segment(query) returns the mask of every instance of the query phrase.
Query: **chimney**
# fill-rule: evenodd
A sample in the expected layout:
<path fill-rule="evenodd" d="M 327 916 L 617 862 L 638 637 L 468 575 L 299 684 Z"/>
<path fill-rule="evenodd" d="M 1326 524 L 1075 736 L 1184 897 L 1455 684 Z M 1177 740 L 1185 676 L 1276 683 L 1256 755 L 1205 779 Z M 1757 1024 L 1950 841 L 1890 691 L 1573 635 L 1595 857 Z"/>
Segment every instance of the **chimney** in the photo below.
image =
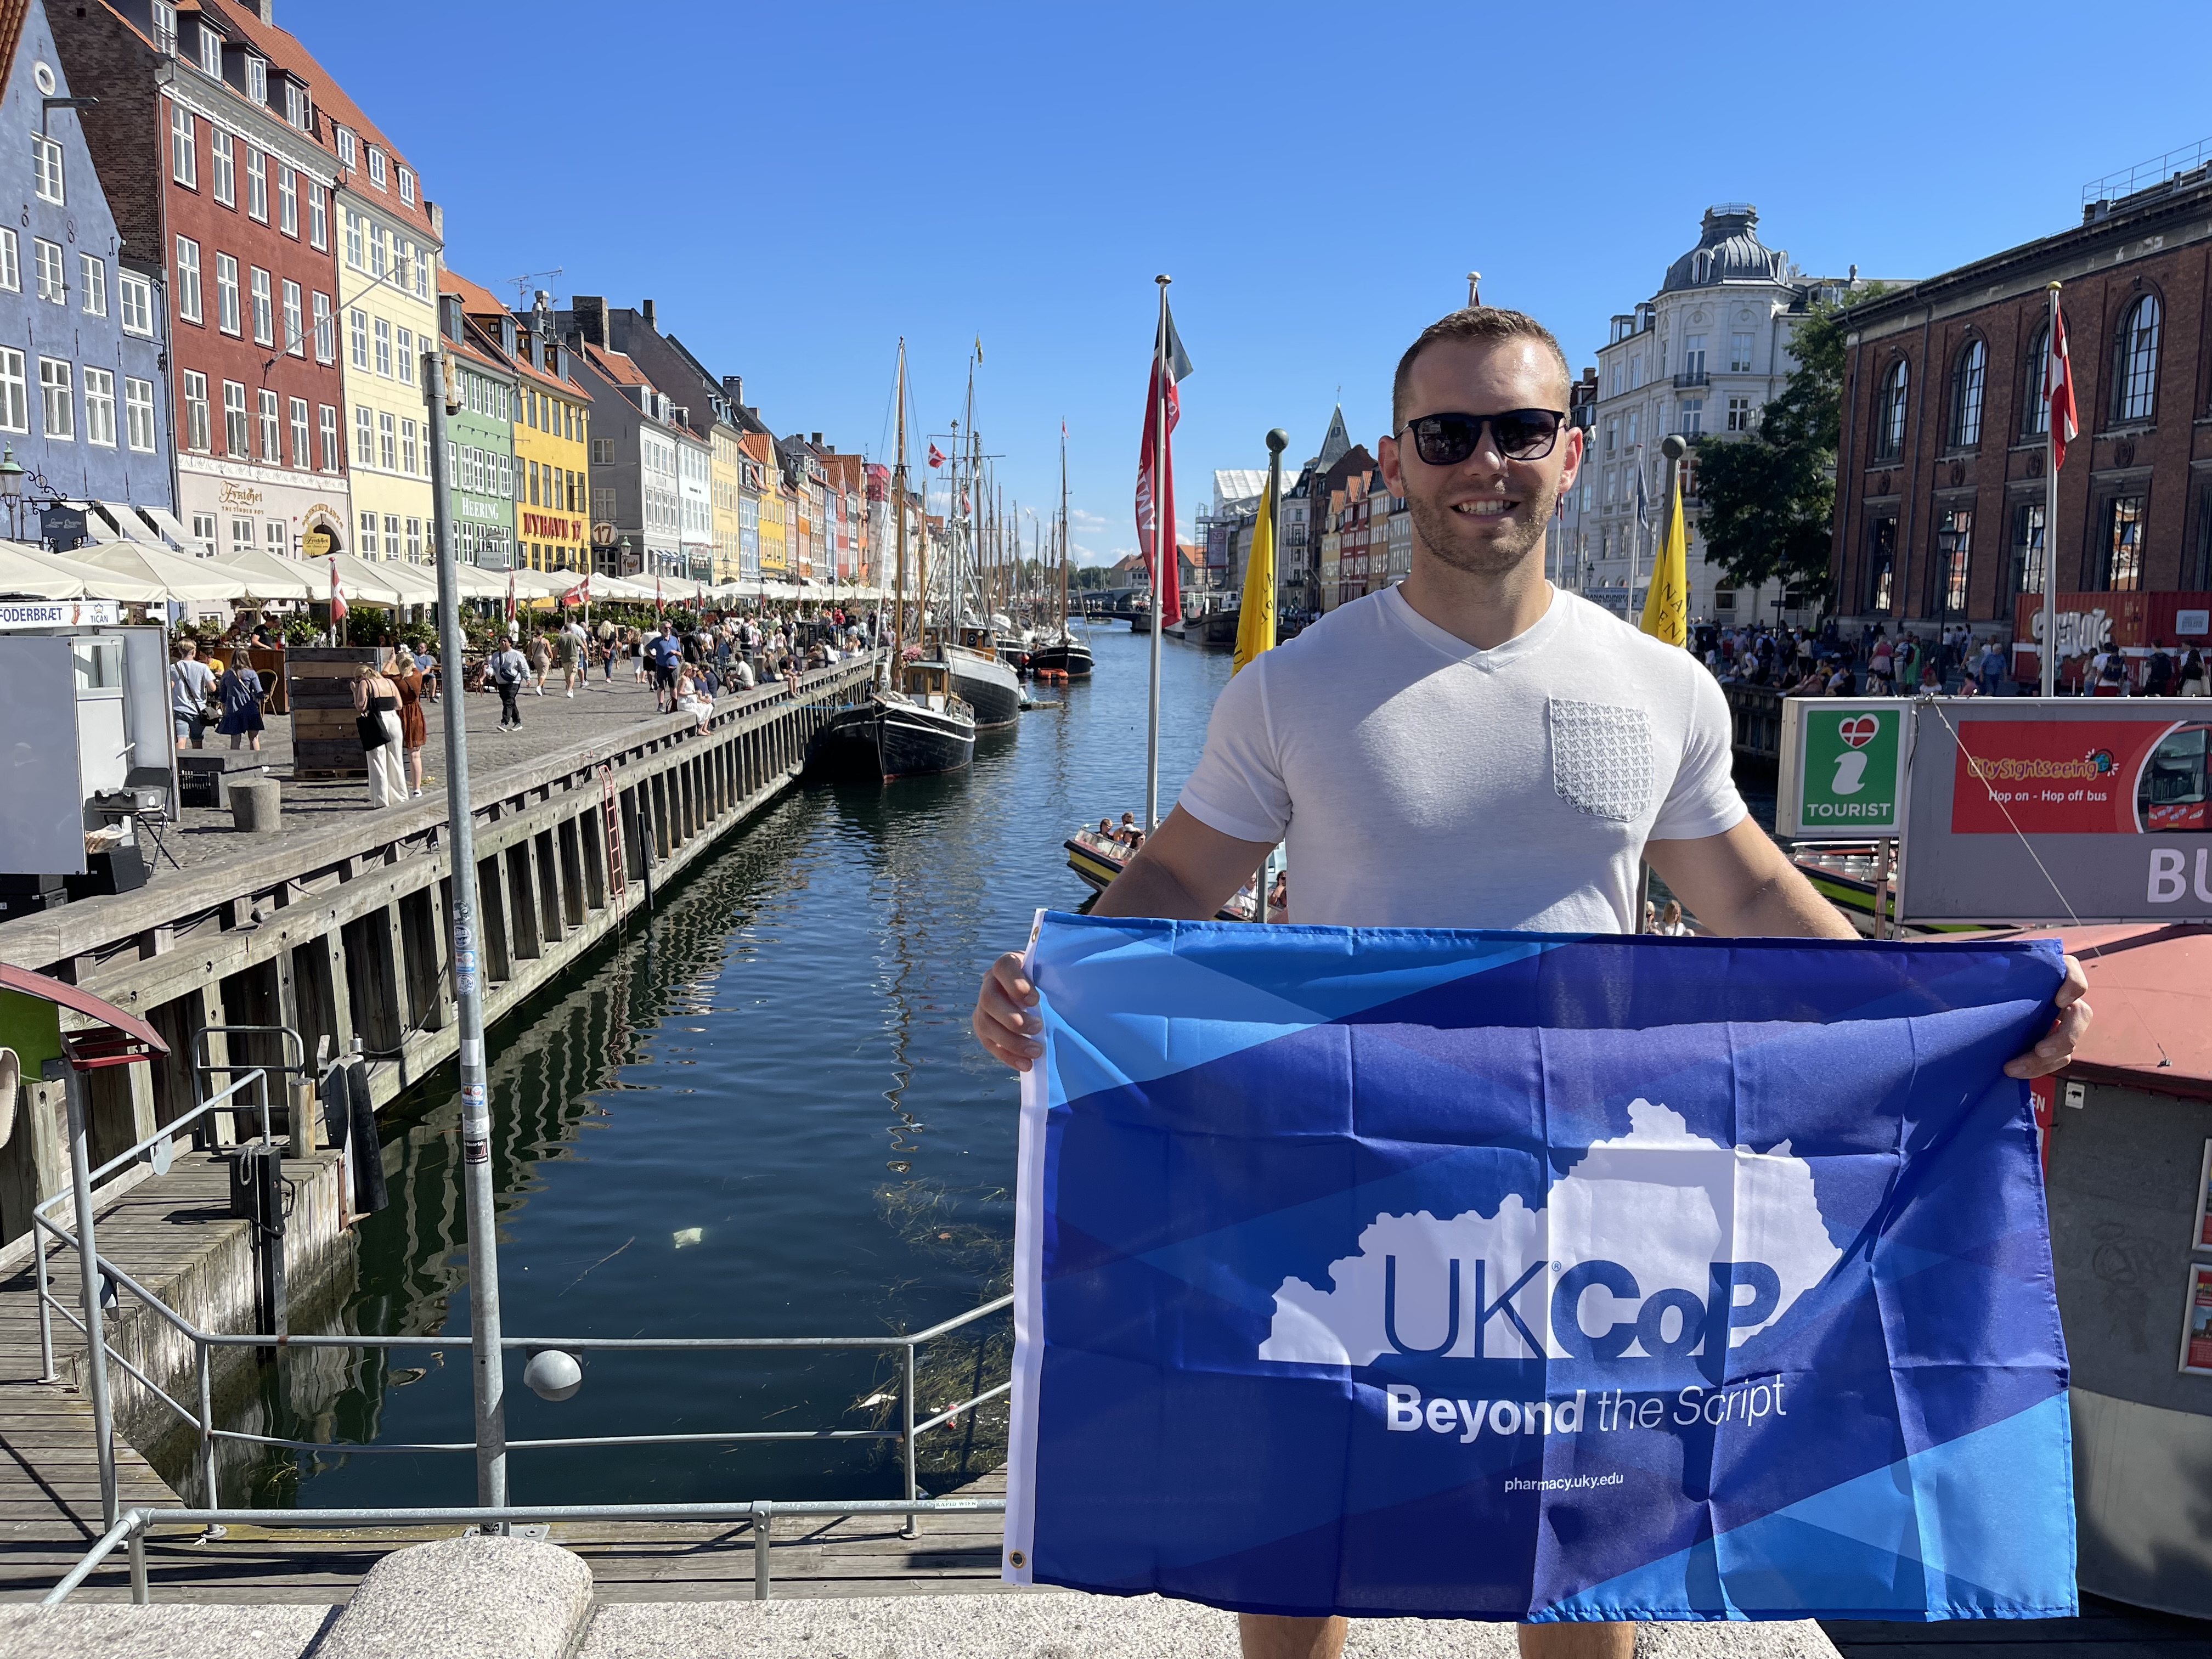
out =
<path fill-rule="evenodd" d="M 742 376 L 726 375 L 722 378 L 722 386 L 733 407 L 740 410 L 744 408 L 742 395 L 743 389 Z"/>
<path fill-rule="evenodd" d="M 550 337 L 551 331 L 551 293 L 543 289 L 534 291 L 533 325 L 536 333 L 544 337 Z"/>
<path fill-rule="evenodd" d="M 657 333 L 656 307 L 653 299 L 647 298 L 641 301 L 641 313 L 644 325 L 648 330 Z"/>
<path fill-rule="evenodd" d="M 813 446 L 817 448 L 822 447 L 823 434 L 820 432 L 815 432 L 811 434 L 811 440 Z"/>
<path fill-rule="evenodd" d="M 264 25 L 275 27 L 274 0 L 250 0 L 249 8 Z"/>
<path fill-rule="evenodd" d="M 608 345 L 606 306 L 604 296 L 578 295 L 572 296 L 571 311 L 577 333 L 584 343 L 605 349 Z"/>

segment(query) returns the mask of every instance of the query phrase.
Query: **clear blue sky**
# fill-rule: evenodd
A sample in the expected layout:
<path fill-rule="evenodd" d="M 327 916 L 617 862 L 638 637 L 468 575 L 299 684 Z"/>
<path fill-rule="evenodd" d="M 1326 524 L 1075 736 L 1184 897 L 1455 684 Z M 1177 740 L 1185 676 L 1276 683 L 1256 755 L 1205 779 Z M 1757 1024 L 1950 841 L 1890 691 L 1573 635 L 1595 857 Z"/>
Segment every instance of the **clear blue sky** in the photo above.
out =
<path fill-rule="evenodd" d="M 1291 465 L 1315 451 L 1339 387 L 1355 440 L 1383 429 L 1395 358 L 1420 326 L 1464 301 L 1466 270 L 1481 270 L 1485 300 L 1533 311 L 1559 332 L 1577 367 L 1592 362 L 1608 317 L 1650 295 L 1713 201 L 1754 201 L 1763 238 L 1811 271 L 1919 276 L 2077 222 L 2082 183 L 2212 135 L 2212 5 L 2156 2 L 2100 12 L 2075 5 L 1632 6 L 775 5 L 677 0 L 620 6 L 382 0 L 368 28 L 302 0 L 278 0 L 280 15 L 415 162 L 445 213 L 450 260 L 499 291 L 517 274 L 562 266 L 554 291 L 657 301 L 660 321 L 720 373 L 738 373 L 772 427 L 885 456 L 896 339 L 905 334 L 925 430 L 957 416 L 969 341 L 982 336 L 977 422 L 1010 494 L 1042 507 L 1056 491 L 1058 422 L 1066 419 L 1078 551 L 1108 558 L 1133 545 L 1131 498 L 1159 271 L 1171 274 L 1176 321 L 1194 363 L 1176 441 L 1184 520 L 1218 467 L 1264 465 L 1266 428 L 1287 428 Z"/>

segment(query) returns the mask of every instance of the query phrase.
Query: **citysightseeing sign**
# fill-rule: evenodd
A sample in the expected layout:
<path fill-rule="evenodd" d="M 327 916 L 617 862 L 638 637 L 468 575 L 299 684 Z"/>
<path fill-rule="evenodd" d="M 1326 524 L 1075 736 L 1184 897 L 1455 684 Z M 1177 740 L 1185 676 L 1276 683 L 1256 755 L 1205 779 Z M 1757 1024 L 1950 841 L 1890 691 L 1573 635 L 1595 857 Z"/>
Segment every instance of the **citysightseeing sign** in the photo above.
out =
<path fill-rule="evenodd" d="M 1946 699 L 1785 699 L 1777 817 L 1778 835 L 1798 842 L 1898 840 L 1897 900 L 1901 921 L 2044 922 L 2212 921 L 2212 714 L 2201 700 L 2153 698 Z"/>

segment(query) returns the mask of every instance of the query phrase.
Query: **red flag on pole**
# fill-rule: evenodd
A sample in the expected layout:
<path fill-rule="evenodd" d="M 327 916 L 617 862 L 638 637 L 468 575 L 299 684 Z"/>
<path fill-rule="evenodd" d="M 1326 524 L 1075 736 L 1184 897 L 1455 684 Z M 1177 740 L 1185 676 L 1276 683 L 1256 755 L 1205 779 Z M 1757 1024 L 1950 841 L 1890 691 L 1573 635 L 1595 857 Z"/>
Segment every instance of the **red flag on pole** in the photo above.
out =
<path fill-rule="evenodd" d="M 932 468 L 942 467 L 947 459 L 933 441 L 929 446 L 927 454 L 927 464 Z"/>
<path fill-rule="evenodd" d="M 2049 401 L 2049 428 L 2054 467 L 2062 466 L 2067 444 L 2078 435 L 2077 415 L 2070 374 L 2070 365 L 2062 308 L 2053 301 L 2048 354 L 2045 372 L 2046 392 Z"/>
<path fill-rule="evenodd" d="M 341 583 L 334 556 L 330 559 L 331 586 L 331 615 L 333 624 L 343 621 L 349 611 L 343 594 Z"/>
<path fill-rule="evenodd" d="M 507 573 L 507 586 L 506 608 L 507 618 L 511 621 L 515 617 L 517 607 L 514 570 L 511 567 Z"/>
<path fill-rule="evenodd" d="M 1135 514 L 1139 550 L 1146 556 L 1148 574 L 1154 558 L 1161 559 L 1158 580 L 1160 610 L 1155 626 L 1164 618 L 1181 618 L 1179 560 L 1176 556 L 1171 434 L 1179 419 L 1179 382 L 1189 374 L 1192 367 L 1165 307 L 1152 364 L 1135 499 Z M 1156 441 L 1158 455 L 1164 463 L 1164 476 L 1157 481 L 1153 477 Z M 1164 404 L 1165 415 L 1165 431 L 1156 429 Z M 1160 510 L 1156 520 L 1154 510 L 1156 495 Z"/>
<path fill-rule="evenodd" d="M 564 608 L 590 604 L 590 575 L 587 572 L 580 581 L 562 594 L 560 602 Z"/>
<path fill-rule="evenodd" d="M 655 584 L 655 605 L 657 617 L 664 613 L 664 604 L 661 579 L 657 574 Z"/>

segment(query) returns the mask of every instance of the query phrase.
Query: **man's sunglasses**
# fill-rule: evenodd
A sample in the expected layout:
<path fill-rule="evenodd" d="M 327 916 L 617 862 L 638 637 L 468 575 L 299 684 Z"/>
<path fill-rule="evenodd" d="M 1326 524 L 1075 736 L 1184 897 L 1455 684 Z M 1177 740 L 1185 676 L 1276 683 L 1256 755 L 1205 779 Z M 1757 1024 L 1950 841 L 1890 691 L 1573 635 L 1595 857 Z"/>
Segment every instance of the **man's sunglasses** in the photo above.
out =
<path fill-rule="evenodd" d="M 1509 410 L 1488 415 L 1456 412 L 1436 413 L 1414 419 L 1398 436 L 1412 434 L 1416 452 L 1426 465 L 1443 467 L 1458 465 L 1475 451 L 1485 426 L 1492 428 L 1498 451 L 1504 459 L 1517 461 L 1537 461 L 1550 454 L 1566 417 L 1565 412 L 1534 408 Z"/>

